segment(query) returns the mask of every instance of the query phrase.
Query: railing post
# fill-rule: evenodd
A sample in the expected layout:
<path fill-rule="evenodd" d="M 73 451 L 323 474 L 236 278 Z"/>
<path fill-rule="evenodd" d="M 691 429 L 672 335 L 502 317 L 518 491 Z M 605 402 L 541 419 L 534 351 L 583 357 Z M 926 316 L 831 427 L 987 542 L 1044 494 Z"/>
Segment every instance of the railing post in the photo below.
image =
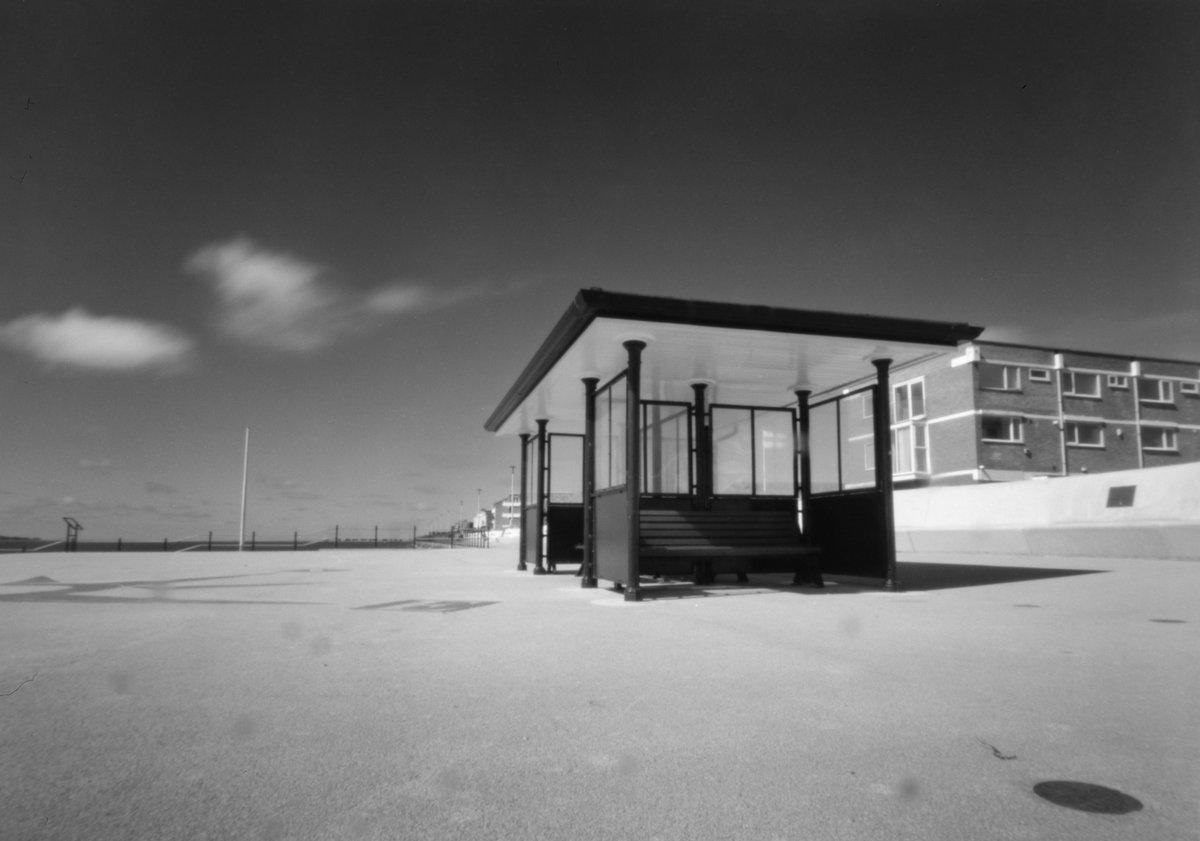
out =
<path fill-rule="evenodd" d="M 527 532 L 525 520 L 525 509 L 527 505 L 528 465 L 528 443 L 531 433 L 520 433 L 521 459 L 521 489 L 518 510 L 518 516 L 520 520 L 520 530 L 518 571 L 523 571 L 527 570 L 527 546 L 530 536 Z"/>
<path fill-rule="evenodd" d="M 378 527 L 377 524 L 374 528 L 374 547 L 378 549 Z"/>
<path fill-rule="evenodd" d="M 208 533 L 207 547 L 207 551 L 211 552 L 212 548 L 212 532 L 211 529 Z"/>
<path fill-rule="evenodd" d="M 581 588 L 596 588 L 598 584 L 595 566 L 595 515 L 594 506 L 595 482 L 596 393 L 599 377 L 589 376 L 582 379 L 585 390 L 585 428 L 583 450 L 582 480 L 583 506 L 583 562 L 581 566 Z"/>
<path fill-rule="evenodd" d="M 548 419 L 537 419 L 537 460 L 536 507 L 534 538 L 535 551 L 534 556 L 535 565 L 533 575 L 542 575 L 547 573 L 545 562 L 546 497 L 548 490 L 546 486 L 547 436 Z"/>
<path fill-rule="evenodd" d="M 874 424 L 876 480 L 882 498 L 884 539 L 883 543 L 886 565 L 885 587 L 890 590 L 898 590 L 894 526 L 892 463 L 889 368 L 892 359 L 884 357 L 871 359 L 877 371 L 877 380 L 874 398 Z"/>
<path fill-rule="evenodd" d="M 806 543 L 811 543 L 811 463 L 811 450 L 809 442 L 811 422 L 810 418 L 809 399 L 812 392 L 806 388 L 797 388 L 794 393 L 797 399 L 799 462 L 799 471 L 800 529 Z"/>
<path fill-rule="evenodd" d="M 412 545 L 414 549 L 416 547 L 417 537 L 417 526 L 414 525 L 412 531 L 413 535 L 412 540 Z"/>
<path fill-rule="evenodd" d="M 624 600 L 641 601 L 640 574 L 640 506 L 641 484 L 641 354 L 647 342 L 639 340 L 630 340 L 623 343 L 628 355 L 626 382 L 626 487 L 628 552 Z"/>
<path fill-rule="evenodd" d="M 119 538 L 117 544 L 117 550 L 118 552 L 122 551 L 122 546 L 123 542 L 121 538 Z"/>
<path fill-rule="evenodd" d="M 293 547 L 294 551 L 298 549 L 298 532 L 294 531 Z"/>
<path fill-rule="evenodd" d="M 340 526 L 335 525 L 335 531 L 334 548 L 337 549 L 339 542 L 339 534 Z"/>
<path fill-rule="evenodd" d="M 255 551 L 256 545 L 256 532 L 252 530 L 251 551 Z"/>
<path fill-rule="evenodd" d="M 164 552 L 168 550 L 168 539 L 164 538 L 163 543 L 163 550 Z"/>
<path fill-rule="evenodd" d="M 694 446 L 695 450 L 694 469 L 696 473 L 694 480 L 695 487 L 696 507 L 705 510 L 711 508 L 712 486 L 712 454 L 708 431 L 706 400 L 706 390 L 709 385 L 709 381 L 697 381 L 690 383 L 693 390 L 693 409 L 695 433 Z"/>

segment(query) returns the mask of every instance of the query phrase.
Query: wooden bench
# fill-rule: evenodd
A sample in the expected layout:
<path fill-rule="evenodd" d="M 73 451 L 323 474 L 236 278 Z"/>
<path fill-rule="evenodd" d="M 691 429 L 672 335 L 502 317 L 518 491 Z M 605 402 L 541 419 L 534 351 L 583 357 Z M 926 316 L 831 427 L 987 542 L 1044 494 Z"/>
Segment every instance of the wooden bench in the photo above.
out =
<path fill-rule="evenodd" d="M 640 514 L 640 571 L 646 575 L 673 576 L 690 575 L 697 584 L 710 583 L 716 574 L 736 574 L 739 581 L 746 581 L 750 572 L 792 572 L 794 584 L 809 583 L 817 587 L 824 587 L 819 566 L 820 549 L 804 543 L 792 511 L 642 510 Z"/>

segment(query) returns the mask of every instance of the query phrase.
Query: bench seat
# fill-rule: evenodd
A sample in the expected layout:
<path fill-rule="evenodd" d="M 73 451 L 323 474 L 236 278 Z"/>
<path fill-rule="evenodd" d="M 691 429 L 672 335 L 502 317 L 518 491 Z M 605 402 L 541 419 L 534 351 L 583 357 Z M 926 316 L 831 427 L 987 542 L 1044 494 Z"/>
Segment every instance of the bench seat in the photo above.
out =
<path fill-rule="evenodd" d="M 749 573 L 791 572 L 794 584 L 809 583 L 818 587 L 824 586 L 819 567 L 820 549 L 804 543 L 792 511 L 643 510 L 640 515 L 640 571 L 647 575 L 672 576 L 690 575 L 697 584 L 710 583 L 717 574 L 736 574 L 739 581 L 745 581 Z"/>

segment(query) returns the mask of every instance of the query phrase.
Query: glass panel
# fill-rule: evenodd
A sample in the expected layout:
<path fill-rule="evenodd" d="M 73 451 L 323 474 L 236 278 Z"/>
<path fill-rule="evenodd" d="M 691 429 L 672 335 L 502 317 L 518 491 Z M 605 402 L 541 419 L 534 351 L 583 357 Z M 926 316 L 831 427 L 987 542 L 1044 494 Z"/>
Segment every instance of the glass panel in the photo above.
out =
<path fill-rule="evenodd" d="M 809 456 L 811 483 L 811 493 L 820 493 L 835 492 L 841 490 L 838 456 L 838 400 L 811 408 L 809 422 Z"/>
<path fill-rule="evenodd" d="M 908 396 L 908 390 L 907 386 L 899 386 L 893 389 L 894 396 L 893 403 L 893 421 L 906 421 L 911 417 Z"/>
<path fill-rule="evenodd" d="M 582 476 L 583 438 L 572 435 L 551 435 L 549 455 L 550 467 L 550 502 L 571 503 L 582 503 Z"/>
<path fill-rule="evenodd" d="M 855 489 L 875 487 L 875 434 L 854 438 L 841 438 L 841 481 L 843 489 Z"/>
<path fill-rule="evenodd" d="M 913 427 L 914 439 L 914 448 L 913 452 L 914 470 L 919 473 L 926 473 L 929 471 L 926 432 L 926 427 L 923 425 L 917 425 Z"/>
<path fill-rule="evenodd" d="M 981 388 L 988 389 L 1008 390 L 1017 388 L 1016 370 L 1005 366 L 983 363 L 979 367 L 979 379 Z"/>
<path fill-rule="evenodd" d="M 917 418 L 925 415 L 923 380 L 912 383 L 910 387 L 912 413 L 912 417 Z"/>
<path fill-rule="evenodd" d="M 596 489 L 601 490 L 624 484 L 625 456 L 624 432 L 625 428 L 625 383 L 623 377 L 597 395 L 595 456 L 596 462 Z"/>
<path fill-rule="evenodd" d="M 609 437 L 610 475 L 609 487 L 623 486 L 626 482 L 626 389 L 625 382 L 623 379 L 610 390 L 611 399 Z"/>
<path fill-rule="evenodd" d="M 905 426 L 893 430 L 893 473 L 906 474 L 913 472 L 912 451 L 912 426 Z"/>
<path fill-rule="evenodd" d="M 537 460 L 537 438 L 535 434 L 529 438 L 525 446 L 526 481 L 524 494 L 525 504 L 529 506 L 537 505 L 536 492 L 537 472 L 539 468 Z"/>
<path fill-rule="evenodd" d="M 713 490 L 715 494 L 751 494 L 753 490 L 752 473 L 753 459 L 751 429 L 751 412 L 747 409 L 713 408 L 711 413 L 713 452 Z"/>
<path fill-rule="evenodd" d="M 690 411 L 686 406 L 646 403 L 643 407 L 643 453 L 644 475 L 643 491 L 650 494 L 685 495 L 690 492 L 689 465 L 690 461 L 689 434 Z"/>
<path fill-rule="evenodd" d="M 795 447 L 793 414 L 789 411 L 759 410 L 755 412 L 756 458 L 755 493 L 762 495 L 775 495 L 788 496 L 795 493 Z"/>

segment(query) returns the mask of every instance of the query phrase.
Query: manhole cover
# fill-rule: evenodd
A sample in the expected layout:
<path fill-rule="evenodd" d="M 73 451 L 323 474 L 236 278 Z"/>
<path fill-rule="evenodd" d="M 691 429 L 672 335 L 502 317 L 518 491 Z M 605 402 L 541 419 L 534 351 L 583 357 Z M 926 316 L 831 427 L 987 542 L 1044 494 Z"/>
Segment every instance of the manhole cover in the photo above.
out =
<path fill-rule="evenodd" d="M 1143 809 L 1142 803 L 1135 798 L 1122 792 L 1100 785 L 1074 781 L 1045 781 L 1034 785 L 1033 790 L 1037 795 L 1057 805 L 1087 812 L 1105 814 L 1125 814 Z"/>

